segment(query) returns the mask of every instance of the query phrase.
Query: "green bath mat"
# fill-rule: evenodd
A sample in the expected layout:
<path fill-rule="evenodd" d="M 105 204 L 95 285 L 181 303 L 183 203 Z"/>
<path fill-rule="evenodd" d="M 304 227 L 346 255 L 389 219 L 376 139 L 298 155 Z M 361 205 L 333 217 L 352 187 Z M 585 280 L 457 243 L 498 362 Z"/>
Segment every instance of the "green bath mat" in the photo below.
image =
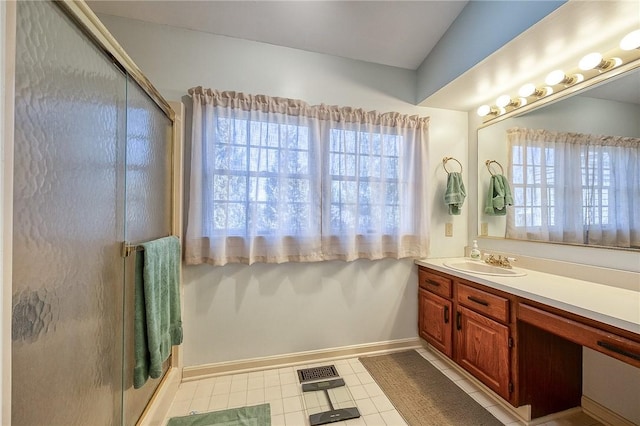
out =
<path fill-rule="evenodd" d="M 169 420 L 167 426 L 271 426 L 270 415 L 270 404 L 262 404 L 260 405 L 252 406 L 206 413 L 196 414 L 180 417 L 174 417 Z"/>

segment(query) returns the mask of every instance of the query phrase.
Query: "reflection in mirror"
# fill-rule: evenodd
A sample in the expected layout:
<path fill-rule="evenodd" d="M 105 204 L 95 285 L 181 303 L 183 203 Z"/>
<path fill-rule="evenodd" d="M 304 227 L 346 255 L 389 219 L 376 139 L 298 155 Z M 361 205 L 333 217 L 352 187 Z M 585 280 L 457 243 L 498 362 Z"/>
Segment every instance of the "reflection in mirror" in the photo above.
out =
<path fill-rule="evenodd" d="M 563 243 L 640 249 L 640 69 L 636 68 L 619 77 L 526 113 L 497 122 L 478 131 L 478 171 L 479 229 L 487 231 L 487 236 Z M 486 214 L 485 210 L 494 167 L 483 167 L 487 160 L 502 164 L 513 195 L 513 206 L 507 207 L 507 215 Z"/>

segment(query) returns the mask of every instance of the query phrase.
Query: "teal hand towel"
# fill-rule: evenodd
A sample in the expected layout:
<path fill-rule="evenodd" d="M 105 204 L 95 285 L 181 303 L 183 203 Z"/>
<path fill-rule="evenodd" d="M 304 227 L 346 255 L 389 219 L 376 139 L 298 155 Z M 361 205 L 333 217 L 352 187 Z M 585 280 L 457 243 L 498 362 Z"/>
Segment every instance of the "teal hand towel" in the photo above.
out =
<path fill-rule="evenodd" d="M 457 172 L 452 172 L 448 174 L 447 181 L 447 185 L 444 196 L 445 203 L 448 207 L 449 213 L 451 215 L 460 215 L 462 206 L 466 197 L 466 192 L 461 173 Z"/>
<path fill-rule="evenodd" d="M 513 205 L 513 201 L 510 187 L 508 181 L 505 176 L 497 174 L 490 177 L 489 187 L 486 199 L 484 212 L 489 215 L 506 215 L 507 210 L 505 206 Z"/>
<path fill-rule="evenodd" d="M 168 358 L 171 352 L 171 347 L 182 342 L 182 330 L 179 287 L 180 283 L 180 243 L 177 237 L 172 236 L 141 244 L 144 250 L 136 252 L 135 284 L 134 347 L 135 362 L 134 373 L 134 388 L 141 388 L 149 377 L 158 379 L 162 374 L 162 365 Z"/>

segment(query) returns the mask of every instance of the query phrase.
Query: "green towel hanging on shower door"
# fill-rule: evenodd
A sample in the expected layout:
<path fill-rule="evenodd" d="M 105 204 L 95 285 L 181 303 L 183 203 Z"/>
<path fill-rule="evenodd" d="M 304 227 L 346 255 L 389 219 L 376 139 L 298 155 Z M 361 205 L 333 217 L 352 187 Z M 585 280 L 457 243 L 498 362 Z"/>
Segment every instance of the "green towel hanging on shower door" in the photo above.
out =
<path fill-rule="evenodd" d="M 182 330 L 180 306 L 180 243 L 177 237 L 172 236 L 141 244 L 144 250 L 136 252 L 135 285 L 134 346 L 135 361 L 134 376 L 134 388 L 141 388 L 149 377 L 158 379 L 162 374 L 162 365 L 170 355 L 172 346 L 182 343 Z"/>

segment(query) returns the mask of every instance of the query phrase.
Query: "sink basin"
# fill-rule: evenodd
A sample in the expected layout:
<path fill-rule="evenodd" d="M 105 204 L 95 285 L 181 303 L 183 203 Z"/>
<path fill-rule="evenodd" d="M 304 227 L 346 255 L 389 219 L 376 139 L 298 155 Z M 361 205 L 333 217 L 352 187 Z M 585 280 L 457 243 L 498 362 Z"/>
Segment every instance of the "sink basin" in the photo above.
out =
<path fill-rule="evenodd" d="M 526 273 L 516 269 L 507 269 L 487 264 L 483 262 L 477 261 L 464 260 L 462 261 L 444 262 L 443 265 L 451 269 L 478 274 L 497 276 L 514 277 L 525 276 Z"/>

